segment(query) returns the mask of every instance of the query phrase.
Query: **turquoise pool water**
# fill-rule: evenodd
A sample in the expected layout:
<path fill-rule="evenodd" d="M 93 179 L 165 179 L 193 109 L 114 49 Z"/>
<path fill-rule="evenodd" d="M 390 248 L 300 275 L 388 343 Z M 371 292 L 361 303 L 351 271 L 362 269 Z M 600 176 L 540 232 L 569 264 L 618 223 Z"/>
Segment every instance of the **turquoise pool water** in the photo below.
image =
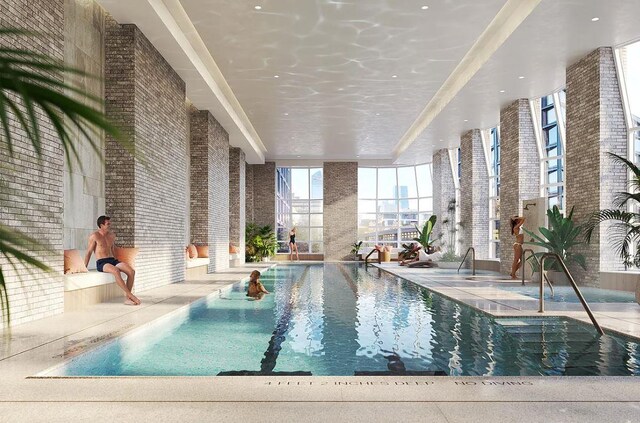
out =
<path fill-rule="evenodd" d="M 279 266 L 264 273 L 262 281 L 271 293 L 258 302 L 245 297 L 245 283 L 239 283 L 71 360 L 45 374 L 50 376 L 187 375 L 280 374 L 341 375 L 399 375 L 403 374 L 484 375 L 640 375 L 640 345 L 618 336 L 599 337 L 590 326 L 567 320 L 551 318 L 495 319 L 374 268 L 336 263 L 332 264 Z"/>

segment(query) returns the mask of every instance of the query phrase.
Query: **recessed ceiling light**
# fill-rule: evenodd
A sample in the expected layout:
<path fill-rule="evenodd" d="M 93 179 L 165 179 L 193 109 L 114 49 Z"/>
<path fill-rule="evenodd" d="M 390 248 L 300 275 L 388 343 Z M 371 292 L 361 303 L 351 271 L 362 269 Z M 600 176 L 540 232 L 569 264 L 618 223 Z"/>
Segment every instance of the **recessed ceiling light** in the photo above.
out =
<path fill-rule="evenodd" d="M 361 157 L 359 156 L 361 155 L 356 155 L 357 158 Z"/>
<path fill-rule="evenodd" d="M 464 122 L 468 122 L 468 119 L 465 119 Z"/>
<path fill-rule="evenodd" d="M 381 114 L 379 113 L 374 114 L 377 116 L 378 116 Z"/>
<path fill-rule="evenodd" d="M 504 93 L 506 91 L 504 90 L 500 90 L 500 93 Z"/>
<path fill-rule="evenodd" d="M 522 76 L 517 77 L 520 79 L 524 79 L 526 77 Z"/>
<path fill-rule="evenodd" d="M 253 9 L 257 10 L 261 10 L 262 8 L 262 7 L 258 5 L 253 7 L 255 8 Z"/>
<path fill-rule="evenodd" d="M 274 75 L 274 78 L 279 78 L 279 75 Z"/>
<path fill-rule="evenodd" d="M 290 115 L 286 112 L 283 114 L 286 116 Z"/>
<path fill-rule="evenodd" d="M 397 75 L 393 75 L 390 77 L 394 78 L 397 78 Z"/>
<path fill-rule="evenodd" d="M 300 158 L 302 156 L 298 155 L 297 154 L 297 158 Z"/>
<path fill-rule="evenodd" d="M 594 17 L 590 20 L 593 22 L 595 22 L 599 21 L 600 18 L 598 17 Z"/>
<path fill-rule="evenodd" d="M 425 10 L 426 10 L 430 7 L 425 5 L 420 7 L 422 8 L 420 9 Z"/>

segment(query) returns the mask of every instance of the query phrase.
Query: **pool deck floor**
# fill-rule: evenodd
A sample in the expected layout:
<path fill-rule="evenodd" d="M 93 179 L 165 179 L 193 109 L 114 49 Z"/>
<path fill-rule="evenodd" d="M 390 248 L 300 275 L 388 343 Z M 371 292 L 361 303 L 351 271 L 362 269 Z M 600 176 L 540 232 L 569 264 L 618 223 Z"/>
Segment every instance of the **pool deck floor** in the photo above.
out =
<path fill-rule="evenodd" d="M 9 335 L 0 338 L 0 422 L 54 422 L 87 421 L 95 422 L 146 421 L 305 421 L 483 422 L 640 422 L 640 380 L 634 377 L 327 377 L 168 377 L 39 378 L 33 376 L 74 356 L 89 350 L 246 277 L 251 269 L 269 267 L 252 265 L 215 273 L 198 279 L 141 292 L 139 296 L 143 303 L 140 307 L 126 306 L 117 301 L 99 304 L 77 312 L 67 313 L 14 327 Z M 537 300 L 512 292 L 500 291 L 495 288 L 496 281 L 484 275 L 476 280 L 465 279 L 470 275 L 461 276 L 437 274 L 426 269 L 404 269 L 393 263 L 382 268 L 458 301 L 497 316 L 537 316 Z M 640 337 L 640 307 L 636 304 L 593 304 L 593 309 L 603 327 Z M 588 319 L 578 304 L 548 303 L 546 315 L 565 315 L 583 320 Z"/>

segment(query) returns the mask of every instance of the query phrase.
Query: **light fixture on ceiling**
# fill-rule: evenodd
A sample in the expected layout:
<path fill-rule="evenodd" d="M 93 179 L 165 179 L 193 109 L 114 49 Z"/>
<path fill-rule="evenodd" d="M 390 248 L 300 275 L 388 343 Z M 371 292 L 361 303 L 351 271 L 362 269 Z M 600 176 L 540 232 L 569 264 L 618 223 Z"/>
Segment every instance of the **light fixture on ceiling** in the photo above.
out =
<path fill-rule="evenodd" d="M 468 122 L 468 119 L 464 119 L 464 122 Z"/>
<path fill-rule="evenodd" d="M 526 77 L 523 76 L 519 76 L 518 79 L 523 79 Z"/>
<path fill-rule="evenodd" d="M 380 113 L 377 113 L 374 115 L 379 116 L 380 116 Z"/>
<path fill-rule="evenodd" d="M 505 90 L 501 90 L 498 92 L 502 93 L 505 93 Z"/>
<path fill-rule="evenodd" d="M 287 116 L 290 114 L 287 112 L 285 112 L 284 115 Z"/>
<path fill-rule="evenodd" d="M 397 78 L 397 75 L 393 74 L 395 75 L 390 76 L 393 78 Z"/>
<path fill-rule="evenodd" d="M 274 78 L 279 78 L 279 75 L 274 75 Z"/>
<path fill-rule="evenodd" d="M 421 6 L 422 11 L 423 10 L 426 10 L 430 7 L 426 5 L 422 5 L 424 6 Z"/>
<path fill-rule="evenodd" d="M 302 156 L 298 155 L 297 154 L 297 158 L 300 158 Z"/>
<path fill-rule="evenodd" d="M 361 155 L 356 155 L 356 158 L 359 158 L 360 156 Z"/>
<path fill-rule="evenodd" d="M 596 22 L 600 20 L 600 18 L 598 17 L 594 17 L 590 20 L 593 22 Z"/>
<path fill-rule="evenodd" d="M 262 8 L 262 7 L 258 5 L 253 7 L 255 8 L 253 9 L 257 10 L 261 10 Z"/>

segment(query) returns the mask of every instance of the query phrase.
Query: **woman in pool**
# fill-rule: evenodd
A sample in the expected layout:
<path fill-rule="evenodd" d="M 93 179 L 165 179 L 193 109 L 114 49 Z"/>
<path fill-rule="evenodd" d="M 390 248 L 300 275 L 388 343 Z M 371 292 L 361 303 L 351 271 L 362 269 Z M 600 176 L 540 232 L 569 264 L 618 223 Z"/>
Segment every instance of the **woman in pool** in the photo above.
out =
<path fill-rule="evenodd" d="M 248 290 L 246 296 L 251 297 L 255 299 L 261 299 L 264 295 L 270 293 L 264 287 L 260 281 L 259 277 L 261 275 L 259 271 L 255 270 L 250 274 Z"/>
<path fill-rule="evenodd" d="M 296 260 L 299 261 L 298 251 L 298 247 L 297 247 L 295 238 L 296 234 L 296 227 L 293 227 L 289 233 L 290 237 L 289 245 L 290 249 L 290 261 L 293 261 L 293 255 L 294 249 L 296 256 Z"/>
<path fill-rule="evenodd" d="M 522 263 L 521 262 L 523 249 L 524 235 L 522 228 L 525 218 L 520 216 L 514 216 L 510 218 L 511 227 L 511 231 L 512 235 L 515 235 L 515 241 L 513 245 L 514 251 L 514 257 L 511 271 L 510 275 L 512 279 L 516 279 L 516 273 L 520 267 Z"/>

